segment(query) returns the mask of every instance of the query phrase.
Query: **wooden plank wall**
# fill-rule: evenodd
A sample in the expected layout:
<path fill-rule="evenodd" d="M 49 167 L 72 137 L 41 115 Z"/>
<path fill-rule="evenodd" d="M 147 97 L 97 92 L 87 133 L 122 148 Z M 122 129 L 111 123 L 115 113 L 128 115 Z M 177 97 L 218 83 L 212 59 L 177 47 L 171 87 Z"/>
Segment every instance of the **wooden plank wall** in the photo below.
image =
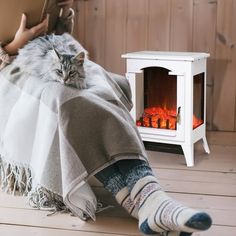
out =
<path fill-rule="evenodd" d="M 208 130 L 236 131 L 236 13 L 236 0 L 117 0 L 75 0 L 76 17 L 75 36 L 89 52 L 90 58 L 110 71 L 121 74 L 125 74 L 125 61 L 121 58 L 121 54 L 128 52 L 142 50 L 197 51 L 200 52 L 208 52 L 212 55 L 208 61 L 207 80 L 207 126 Z"/>

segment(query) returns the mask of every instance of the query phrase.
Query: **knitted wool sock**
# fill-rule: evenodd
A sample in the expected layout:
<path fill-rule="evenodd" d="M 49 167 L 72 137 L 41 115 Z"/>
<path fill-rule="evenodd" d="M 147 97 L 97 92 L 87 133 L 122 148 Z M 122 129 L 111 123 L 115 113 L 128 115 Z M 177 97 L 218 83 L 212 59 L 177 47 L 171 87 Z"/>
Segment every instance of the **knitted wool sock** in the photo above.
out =
<path fill-rule="evenodd" d="M 113 165 L 98 173 L 95 176 L 104 186 L 116 199 L 119 204 L 132 216 L 138 220 L 138 208 L 137 204 L 135 205 L 133 200 L 132 200 L 130 195 L 130 191 L 138 180 L 146 176 L 152 175 L 152 171 L 150 167 L 145 162 L 141 162 L 141 164 L 136 162 L 136 165 L 132 164 L 134 163 L 132 160 L 131 167 L 132 165 L 131 171 L 127 171 L 122 165 L 124 165 L 127 169 L 127 162 L 120 162 L 120 166 L 124 173 L 122 175 L 115 165 Z M 159 235 L 164 236 L 190 236 L 192 233 L 176 232 L 164 232 Z"/>
<path fill-rule="evenodd" d="M 99 180 L 99 181 L 103 183 L 105 189 L 109 191 L 115 198 L 118 203 L 133 217 L 137 219 L 138 219 L 138 208 L 136 207 L 135 206 L 132 200 L 131 200 L 129 191 L 123 179 L 124 179 L 122 175 L 118 172 L 116 171 L 110 176 L 106 178 L 103 177 L 105 176 L 97 175 L 96 176 Z"/>
<path fill-rule="evenodd" d="M 139 227 L 142 232 L 146 234 L 154 234 L 158 232 L 163 232 L 172 231 L 181 232 L 180 235 L 183 236 L 191 235 L 191 233 L 196 231 L 207 230 L 211 225 L 211 220 L 210 216 L 205 213 L 186 207 L 170 198 L 165 193 L 161 188 L 157 180 L 154 176 L 146 176 L 137 181 L 133 187 L 131 191 L 131 198 L 134 202 L 138 209 Z"/>
<path fill-rule="evenodd" d="M 125 187 L 119 191 L 115 197 L 118 203 L 133 217 L 137 219 L 138 219 L 138 208 L 134 203 L 131 198 L 130 194 L 127 187 Z M 193 233 L 180 232 L 172 231 L 168 231 L 160 234 L 160 236 L 191 236 L 192 234 Z"/>
<path fill-rule="evenodd" d="M 133 217 L 137 219 L 138 219 L 138 209 L 137 205 L 135 205 L 131 198 L 130 194 L 127 187 L 125 187 L 119 191 L 115 197 L 118 203 Z M 172 231 L 168 231 L 160 234 L 162 236 L 189 236 L 193 233 L 180 232 Z"/>
<path fill-rule="evenodd" d="M 137 219 L 138 219 L 138 207 L 135 205 L 130 196 L 130 194 L 127 187 L 125 187 L 119 191 L 116 196 L 115 196 L 118 203 L 133 217 Z M 168 231 L 160 234 L 160 236 L 191 236 L 192 234 L 193 233 L 180 232 L 172 231 Z"/>
<path fill-rule="evenodd" d="M 137 219 L 138 219 L 138 206 L 137 208 L 132 200 L 131 201 L 130 193 L 127 187 L 123 187 L 115 196 L 115 197 L 117 201 L 131 216 Z"/>
<path fill-rule="evenodd" d="M 99 179 L 103 184 L 105 189 L 109 191 L 113 196 L 116 196 L 119 191 L 125 187 L 125 183 L 123 179 L 121 174 L 119 172 L 115 172 L 104 181 L 101 181 L 101 179 Z"/>

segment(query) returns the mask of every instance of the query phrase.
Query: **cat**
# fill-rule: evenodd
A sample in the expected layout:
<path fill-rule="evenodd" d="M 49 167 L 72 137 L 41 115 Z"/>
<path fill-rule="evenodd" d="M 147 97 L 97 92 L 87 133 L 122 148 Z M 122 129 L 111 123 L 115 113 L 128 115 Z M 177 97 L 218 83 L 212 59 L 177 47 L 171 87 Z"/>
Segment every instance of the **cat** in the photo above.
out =
<path fill-rule="evenodd" d="M 81 45 L 70 35 L 66 33 L 62 35 L 50 35 L 39 37 L 29 42 L 24 48 L 20 49 L 18 55 L 13 63 L 20 65 L 21 69 L 22 68 L 29 73 L 47 81 L 55 81 L 68 86 L 74 87 L 80 89 L 87 89 L 86 74 L 84 68 L 84 63 L 87 58 L 87 53 Z"/>
<path fill-rule="evenodd" d="M 52 66 L 49 71 L 49 76 L 50 80 L 56 81 L 68 86 L 71 86 L 79 89 L 83 89 L 87 88 L 87 86 L 85 78 L 85 73 L 83 65 L 84 63 L 85 54 L 84 52 L 80 52 L 80 53 L 74 56 L 75 55 L 65 54 L 60 54 L 56 49 L 52 49 L 54 54 L 56 55 L 52 56 L 53 61 Z"/>

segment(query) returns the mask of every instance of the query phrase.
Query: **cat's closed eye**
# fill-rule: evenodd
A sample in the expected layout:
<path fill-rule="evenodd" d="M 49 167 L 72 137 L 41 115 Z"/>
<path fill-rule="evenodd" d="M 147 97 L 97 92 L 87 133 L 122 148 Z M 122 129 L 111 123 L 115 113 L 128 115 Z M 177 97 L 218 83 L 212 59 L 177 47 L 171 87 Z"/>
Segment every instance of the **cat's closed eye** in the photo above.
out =
<path fill-rule="evenodd" d="M 62 70 L 58 69 L 56 69 L 55 71 L 60 77 L 63 73 Z"/>
<path fill-rule="evenodd" d="M 74 77 L 76 75 L 76 71 L 70 71 L 69 74 L 70 77 Z"/>

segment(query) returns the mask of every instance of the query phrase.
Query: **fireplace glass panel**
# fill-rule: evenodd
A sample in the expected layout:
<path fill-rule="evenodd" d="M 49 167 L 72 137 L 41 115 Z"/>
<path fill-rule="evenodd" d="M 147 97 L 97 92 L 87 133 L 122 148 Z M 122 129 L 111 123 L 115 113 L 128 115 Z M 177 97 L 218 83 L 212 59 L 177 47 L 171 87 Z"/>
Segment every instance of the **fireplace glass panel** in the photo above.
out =
<path fill-rule="evenodd" d="M 194 76 L 193 97 L 193 129 L 197 128 L 198 127 L 202 124 L 204 123 L 204 80 L 205 74 L 203 73 L 201 73 Z"/>
<path fill-rule="evenodd" d="M 144 109 L 143 113 L 140 118 L 136 122 L 138 126 L 141 126 L 153 128 L 167 129 L 176 130 L 177 117 L 176 113 L 177 95 L 177 75 L 169 75 L 169 70 L 159 67 L 149 67 L 144 69 Z"/>

